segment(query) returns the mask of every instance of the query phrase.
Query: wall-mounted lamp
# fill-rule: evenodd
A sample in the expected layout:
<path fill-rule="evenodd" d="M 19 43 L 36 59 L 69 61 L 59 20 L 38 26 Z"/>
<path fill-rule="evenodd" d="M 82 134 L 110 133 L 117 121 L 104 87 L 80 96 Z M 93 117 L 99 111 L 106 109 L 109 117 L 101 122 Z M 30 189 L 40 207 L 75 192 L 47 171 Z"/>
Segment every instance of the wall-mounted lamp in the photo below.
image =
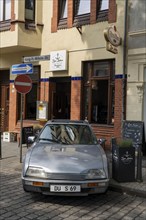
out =
<path fill-rule="evenodd" d="M 143 99 L 144 87 L 143 83 L 140 83 L 136 85 L 137 89 L 138 99 L 139 103 L 141 103 Z"/>

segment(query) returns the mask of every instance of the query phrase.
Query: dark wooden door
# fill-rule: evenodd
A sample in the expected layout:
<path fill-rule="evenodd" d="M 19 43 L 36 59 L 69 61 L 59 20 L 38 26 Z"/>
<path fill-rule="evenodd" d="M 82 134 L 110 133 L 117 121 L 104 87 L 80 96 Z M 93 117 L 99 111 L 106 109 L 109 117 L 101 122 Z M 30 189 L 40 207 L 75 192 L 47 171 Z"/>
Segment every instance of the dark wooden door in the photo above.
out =
<path fill-rule="evenodd" d="M 1 132 L 8 131 L 9 115 L 9 85 L 1 85 L 0 88 L 0 126 Z"/>
<path fill-rule="evenodd" d="M 56 83 L 56 87 L 54 91 L 52 91 L 52 113 L 53 117 L 51 118 L 62 119 L 70 119 L 70 97 L 71 93 L 70 88 L 71 90 L 70 82 L 62 82 L 60 83 Z"/>

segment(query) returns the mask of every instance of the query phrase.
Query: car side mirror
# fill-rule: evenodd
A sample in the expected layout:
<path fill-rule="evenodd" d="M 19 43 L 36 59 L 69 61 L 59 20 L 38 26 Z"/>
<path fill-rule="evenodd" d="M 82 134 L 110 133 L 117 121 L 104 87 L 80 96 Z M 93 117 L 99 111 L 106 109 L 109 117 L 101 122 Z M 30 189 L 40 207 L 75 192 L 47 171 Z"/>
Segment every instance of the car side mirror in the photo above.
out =
<path fill-rule="evenodd" d="M 33 144 L 36 138 L 35 136 L 29 136 L 28 139 L 28 144 Z"/>

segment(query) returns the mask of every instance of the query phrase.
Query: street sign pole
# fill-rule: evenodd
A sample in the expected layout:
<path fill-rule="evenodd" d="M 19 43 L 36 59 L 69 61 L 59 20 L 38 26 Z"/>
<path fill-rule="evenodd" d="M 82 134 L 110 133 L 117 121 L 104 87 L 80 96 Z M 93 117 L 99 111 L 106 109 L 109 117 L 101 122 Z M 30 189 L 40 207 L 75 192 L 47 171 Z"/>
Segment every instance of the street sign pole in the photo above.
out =
<path fill-rule="evenodd" d="M 27 75 L 23 74 L 25 75 L 18 75 L 15 80 L 14 83 L 15 89 L 16 87 L 17 92 L 21 94 L 21 105 L 20 112 L 21 110 L 20 115 L 20 138 L 19 142 L 20 152 L 20 163 L 22 163 L 22 142 L 23 136 L 22 132 L 23 126 L 23 117 L 24 109 L 23 111 L 24 101 L 24 94 L 25 94 L 29 93 L 32 88 L 32 82 L 31 78 Z"/>
<path fill-rule="evenodd" d="M 23 108 L 24 94 L 21 94 L 21 105 L 20 112 L 21 110 L 20 115 L 20 163 L 22 163 L 22 135 L 23 121 Z"/>

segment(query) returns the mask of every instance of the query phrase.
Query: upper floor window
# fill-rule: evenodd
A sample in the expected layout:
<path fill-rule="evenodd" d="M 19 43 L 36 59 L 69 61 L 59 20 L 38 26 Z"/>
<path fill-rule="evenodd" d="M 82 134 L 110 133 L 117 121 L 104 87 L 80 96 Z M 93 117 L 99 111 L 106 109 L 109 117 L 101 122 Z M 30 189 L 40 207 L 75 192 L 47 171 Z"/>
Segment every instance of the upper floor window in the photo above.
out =
<path fill-rule="evenodd" d="M 68 1 L 66 0 L 61 0 L 59 1 L 60 7 L 59 6 L 60 10 L 60 19 L 65 18 L 67 18 L 67 5 Z"/>
<path fill-rule="evenodd" d="M 100 6 L 101 4 L 100 8 L 100 11 L 107 10 L 109 9 L 109 0 L 101 0 Z"/>
<path fill-rule="evenodd" d="M 34 21 L 35 19 L 35 0 L 25 0 L 25 19 L 27 20 Z"/>
<path fill-rule="evenodd" d="M 11 19 L 11 0 L 0 0 L 0 21 L 3 21 Z"/>
<path fill-rule="evenodd" d="M 116 21 L 116 2 L 115 0 L 111 0 L 114 3 L 110 4 L 109 5 L 109 0 L 53 0 L 53 13 L 51 29 L 52 33 L 57 31 L 57 29 L 61 29 L 75 27 L 80 27 L 84 25 L 94 24 L 98 22 L 107 21 L 111 22 Z M 109 8 L 111 13 L 109 13 Z"/>
<path fill-rule="evenodd" d="M 90 0 L 76 0 L 75 3 L 75 13 L 76 15 L 80 15 L 90 13 Z"/>

